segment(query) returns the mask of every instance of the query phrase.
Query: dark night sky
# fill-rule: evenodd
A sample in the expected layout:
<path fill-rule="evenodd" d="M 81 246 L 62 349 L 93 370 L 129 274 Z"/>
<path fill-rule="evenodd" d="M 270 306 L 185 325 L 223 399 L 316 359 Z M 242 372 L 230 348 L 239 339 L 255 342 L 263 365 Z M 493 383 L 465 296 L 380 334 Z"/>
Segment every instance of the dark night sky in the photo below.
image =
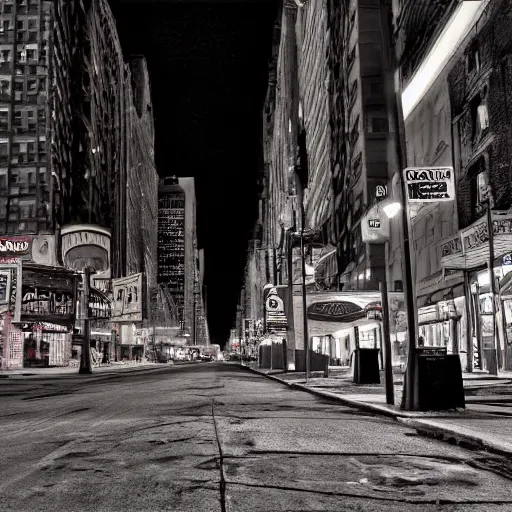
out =
<path fill-rule="evenodd" d="M 256 175 L 261 157 L 261 112 L 267 84 L 267 65 L 271 50 L 272 28 L 277 16 L 277 1 L 223 1 L 181 2 L 162 0 L 111 0 L 125 54 L 144 54 L 147 59 L 151 82 L 156 133 L 156 164 L 161 177 L 171 175 L 195 177 L 198 208 L 198 230 L 199 246 L 205 249 L 205 278 L 208 292 L 208 317 L 212 342 L 224 344 L 232 327 L 245 259 L 245 252 L 257 211 Z"/>

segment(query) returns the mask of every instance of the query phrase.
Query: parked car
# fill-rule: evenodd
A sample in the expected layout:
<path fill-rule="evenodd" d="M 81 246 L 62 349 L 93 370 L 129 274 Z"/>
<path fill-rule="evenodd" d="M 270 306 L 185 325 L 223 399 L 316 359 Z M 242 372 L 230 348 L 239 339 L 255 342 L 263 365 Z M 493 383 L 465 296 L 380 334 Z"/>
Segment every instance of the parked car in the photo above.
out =
<path fill-rule="evenodd" d="M 204 354 L 201 356 L 201 360 L 207 362 L 213 361 L 213 356 L 210 354 Z"/>

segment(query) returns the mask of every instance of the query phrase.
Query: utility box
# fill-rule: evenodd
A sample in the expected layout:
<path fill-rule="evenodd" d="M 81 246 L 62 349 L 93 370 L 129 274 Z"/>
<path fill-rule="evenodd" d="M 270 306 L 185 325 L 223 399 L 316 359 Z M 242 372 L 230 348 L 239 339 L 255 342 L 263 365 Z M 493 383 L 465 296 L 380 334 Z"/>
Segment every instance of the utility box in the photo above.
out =
<path fill-rule="evenodd" d="M 445 410 L 449 410 L 457 408 L 465 408 L 465 400 L 460 359 L 458 355 L 447 355 L 445 350 L 437 351 L 430 348 L 417 348 L 417 372 L 415 386 L 415 390 L 417 397 L 418 410 L 424 411 Z M 441 347 L 435 347 L 436 350 Z"/>
<path fill-rule="evenodd" d="M 355 350 L 354 355 L 354 367 L 353 382 L 357 384 L 380 384 L 379 353 L 379 349 L 365 348 L 360 348 Z"/>

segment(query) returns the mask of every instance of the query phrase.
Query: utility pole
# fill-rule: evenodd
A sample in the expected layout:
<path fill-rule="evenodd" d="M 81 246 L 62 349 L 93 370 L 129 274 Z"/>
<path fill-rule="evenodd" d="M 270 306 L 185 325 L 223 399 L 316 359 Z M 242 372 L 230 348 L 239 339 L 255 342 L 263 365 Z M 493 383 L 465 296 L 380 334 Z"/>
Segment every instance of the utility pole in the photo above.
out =
<path fill-rule="evenodd" d="M 82 347 L 80 361 L 79 374 L 93 374 L 91 363 L 90 346 L 90 330 L 89 307 L 90 285 L 91 268 L 87 267 L 83 270 L 82 279 L 82 337 Z"/>

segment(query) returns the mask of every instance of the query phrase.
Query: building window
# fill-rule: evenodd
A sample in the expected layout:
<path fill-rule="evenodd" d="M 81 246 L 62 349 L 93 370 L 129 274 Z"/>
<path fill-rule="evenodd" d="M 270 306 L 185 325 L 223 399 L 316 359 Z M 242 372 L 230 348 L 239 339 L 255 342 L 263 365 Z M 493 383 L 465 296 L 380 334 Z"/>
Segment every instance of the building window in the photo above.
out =
<path fill-rule="evenodd" d="M 1 49 L 0 52 L 0 64 L 7 63 L 11 62 L 12 57 L 11 56 L 11 51 L 8 49 Z"/>
<path fill-rule="evenodd" d="M 487 98 L 488 88 L 487 85 L 483 88 L 482 94 L 478 94 L 471 100 L 470 105 L 472 128 L 472 140 L 473 144 L 478 144 L 482 138 L 486 136 L 489 130 L 489 117 L 487 105 Z"/>
<path fill-rule="evenodd" d="M 482 156 L 472 165 L 468 171 L 468 178 L 470 179 L 471 191 L 471 220 L 472 222 L 478 219 L 482 214 L 484 212 L 490 198 L 490 193 L 491 191 L 487 168 L 486 158 Z"/>
<path fill-rule="evenodd" d="M 8 110 L 1 110 L 0 113 L 0 131 L 7 131 L 8 129 L 8 117 L 9 113 Z"/>
<path fill-rule="evenodd" d="M 479 71 L 480 67 L 480 60 L 478 44 L 474 43 L 470 48 L 469 52 L 467 56 L 467 73 L 470 74 Z"/>
<path fill-rule="evenodd" d="M 383 117 L 382 118 L 376 117 L 368 117 L 366 125 L 367 131 L 370 133 L 385 133 L 389 132 L 389 126 L 388 119 Z"/>
<path fill-rule="evenodd" d="M 1 79 L 0 80 L 0 99 L 10 99 L 11 93 L 11 80 L 9 79 L 3 78 Z"/>
<path fill-rule="evenodd" d="M 0 192 L 5 192 L 7 189 L 7 169 L 0 169 Z"/>

